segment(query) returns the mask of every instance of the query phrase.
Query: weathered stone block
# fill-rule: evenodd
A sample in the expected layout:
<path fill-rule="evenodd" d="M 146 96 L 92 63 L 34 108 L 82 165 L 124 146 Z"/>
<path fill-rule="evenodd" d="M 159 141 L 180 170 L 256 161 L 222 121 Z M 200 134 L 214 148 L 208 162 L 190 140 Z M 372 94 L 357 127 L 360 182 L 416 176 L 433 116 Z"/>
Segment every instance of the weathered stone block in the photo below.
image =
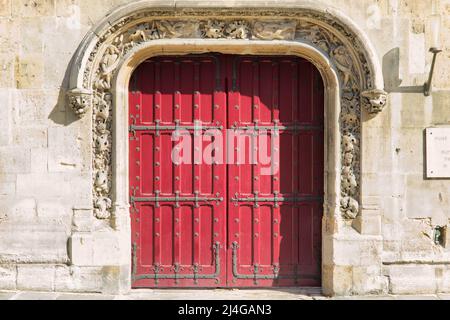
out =
<path fill-rule="evenodd" d="M 15 194 L 15 190 L 16 186 L 15 182 L 2 182 L 0 177 L 0 196 L 14 196 Z M 0 211 L 0 218 L 1 220 L 1 215 L 2 213 Z"/>
<path fill-rule="evenodd" d="M 353 293 L 358 295 L 373 294 L 386 294 L 388 290 L 388 279 L 382 275 L 380 267 L 376 265 L 365 267 L 353 267 Z"/>
<path fill-rule="evenodd" d="M 14 86 L 14 58 L 12 55 L 8 54 L 0 54 L 0 68 L 1 72 L 0 79 L 0 88 L 13 88 Z M 5 101 L 7 100 L 3 100 L 1 101 Z"/>
<path fill-rule="evenodd" d="M 335 265 L 333 266 L 329 266 L 325 268 L 330 269 L 325 273 L 329 279 L 323 279 L 328 283 L 326 287 L 327 288 L 324 294 L 329 295 L 335 295 L 339 296 L 346 295 L 352 295 L 353 279 L 353 273 L 352 266 L 339 266 Z"/>
<path fill-rule="evenodd" d="M 394 266 L 388 266 L 386 267 L 390 282 L 389 287 L 390 294 L 413 294 L 436 293 L 437 287 L 437 280 L 435 274 L 435 267 L 431 265 L 398 265 Z"/>
<path fill-rule="evenodd" d="M 0 208 L 5 209 L 5 203 L 8 203 L 8 199 L 12 196 L 15 195 L 16 175 L 12 174 L 0 173 L 0 196 L 4 196 L 2 201 L 0 201 Z M 9 210 L 5 210 L 4 214 L 5 213 Z M 1 215 L 2 214 L 0 210 L 0 217 Z"/>
<path fill-rule="evenodd" d="M 0 16 L 10 16 L 12 11 L 12 6 L 11 1 L 13 0 L 0 0 Z"/>
<path fill-rule="evenodd" d="M 9 217 L 9 219 L 15 220 L 24 219 L 24 220 L 29 219 L 33 219 L 36 215 L 36 201 L 32 198 L 27 198 L 20 200 L 14 200 L 4 201 L 0 202 L 0 211 L 4 212 L 5 215 Z"/>
<path fill-rule="evenodd" d="M 31 154 L 30 150 L 25 148 L 11 147 L 0 147 L 0 172 L 11 174 L 16 173 L 27 173 L 31 171 Z"/>
<path fill-rule="evenodd" d="M 57 197 L 62 198 L 66 197 L 70 198 L 71 193 L 70 187 L 74 188 L 77 186 L 70 186 L 69 180 L 69 176 L 63 174 L 53 173 L 44 174 L 43 172 L 39 174 L 19 174 L 17 177 L 17 193 L 22 196 L 26 196 L 38 198 L 47 198 L 50 194 L 52 198 L 53 197 Z"/>
<path fill-rule="evenodd" d="M 40 54 L 32 54 L 34 55 L 29 55 L 18 58 L 16 62 L 15 73 L 16 84 L 17 88 L 22 89 L 36 89 L 41 88 L 43 84 L 44 74 L 44 65 L 43 56 Z"/>
<path fill-rule="evenodd" d="M 43 25 L 43 19 L 39 18 L 22 18 L 20 32 L 20 36 L 21 54 L 38 54 L 43 52 L 43 38 L 44 34 Z"/>
<path fill-rule="evenodd" d="M 103 282 L 102 287 L 102 294 L 124 294 L 128 292 L 130 288 L 129 289 L 130 279 L 130 273 L 131 271 L 128 266 L 105 266 L 102 270 L 102 278 Z"/>
<path fill-rule="evenodd" d="M 49 119 L 56 121 L 61 121 L 54 115 L 61 113 L 58 108 L 58 112 L 54 112 L 58 103 L 59 94 L 58 90 L 36 90 L 32 89 L 30 90 L 17 90 L 14 95 L 13 103 L 14 115 L 14 123 L 17 127 L 30 126 L 32 125 L 37 126 L 42 126 L 47 128 L 49 125 Z"/>
<path fill-rule="evenodd" d="M 406 204 L 406 213 L 409 218 L 433 218 L 436 222 L 440 222 L 442 220 L 448 220 L 448 208 L 447 204 L 450 200 L 449 196 L 450 194 L 450 185 L 444 181 L 432 181 L 423 179 L 423 174 L 417 174 L 415 175 L 408 175 L 407 182 L 407 187 L 405 200 Z"/>
<path fill-rule="evenodd" d="M 0 30 L 2 30 L 2 36 L 0 36 L 0 54 L 5 54 L 11 56 L 15 56 L 19 49 L 19 37 L 15 36 L 19 33 L 20 28 L 20 24 L 18 20 L 14 20 L 7 18 L 0 18 Z"/>
<path fill-rule="evenodd" d="M 67 241 L 68 239 L 67 230 L 70 225 L 69 221 L 66 226 L 61 220 L 40 219 L 29 217 L 21 219 L 8 219 L 0 223 L 0 260 L 0 264 L 23 263 L 67 263 L 68 259 L 67 248 Z"/>
<path fill-rule="evenodd" d="M 51 127 L 49 130 L 49 172 L 57 172 L 78 171 L 82 169 L 82 158 L 80 146 L 80 138 L 76 127 L 66 128 L 68 127 Z"/>
<path fill-rule="evenodd" d="M 381 266 L 381 257 L 383 249 L 383 244 L 381 240 L 365 240 L 367 241 L 362 241 L 360 246 L 361 250 L 361 256 L 360 265 L 368 267 L 368 266 L 379 267 Z"/>
<path fill-rule="evenodd" d="M 43 265 L 17 265 L 17 290 L 42 291 L 54 291 L 55 273 L 55 266 Z"/>
<path fill-rule="evenodd" d="M 76 233 L 72 235 L 69 243 L 71 264 L 78 266 L 102 266 L 117 265 L 121 263 L 120 248 L 118 234 L 115 232 L 98 232 L 94 233 Z"/>
<path fill-rule="evenodd" d="M 55 283 L 55 290 L 62 292 L 101 292 L 103 283 L 102 274 L 102 269 L 95 267 L 78 267 L 56 266 Z"/>
<path fill-rule="evenodd" d="M 441 267 L 442 275 L 441 273 L 440 278 L 438 281 L 438 292 L 443 293 L 449 293 L 450 291 L 450 266 L 443 266 Z"/>
<path fill-rule="evenodd" d="M 16 290 L 17 270 L 16 266 L 10 266 L 0 265 L 0 290 Z"/>
<path fill-rule="evenodd" d="M 333 260 L 335 264 L 340 265 L 361 265 L 361 247 L 359 241 L 347 240 L 335 240 L 333 246 L 334 246 L 333 253 Z"/>
<path fill-rule="evenodd" d="M 448 105 L 450 105 L 450 91 L 446 90 L 444 91 L 435 91 L 433 94 L 433 123 L 442 124 L 450 123 L 450 112 L 448 112 Z M 442 73 L 446 74 L 447 80 L 450 88 L 450 78 L 446 72 L 450 67 L 450 63 L 446 60 L 447 68 L 442 67 L 437 73 Z M 442 64 L 444 59 L 441 59 L 439 63 Z M 450 32 L 448 35 L 450 36 Z"/>
<path fill-rule="evenodd" d="M 71 264 L 77 266 L 93 266 L 94 240 L 92 234 L 86 233 L 77 233 L 72 235 L 69 241 L 69 251 Z"/>
<path fill-rule="evenodd" d="M 14 131 L 13 138 L 13 142 L 15 146 L 25 148 L 30 148 L 35 147 L 46 148 L 48 143 L 47 132 L 47 127 L 16 127 Z"/>
<path fill-rule="evenodd" d="M 48 172 L 48 149 L 46 148 L 31 148 L 31 173 L 41 173 Z"/>
<path fill-rule="evenodd" d="M 379 210 L 372 210 L 362 209 L 360 215 L 355 219 L 353 224 L 356 230 L 363 235 L 381 235 L 381 215 Z"/>
<path fill-rule="evenodd" d="M 11 118 L 11 109 L 12 111 L 11 102 L 11 92 L 8 90 L 0 89 L 0 99 L 2 106 L 0 109 L 0 126 L 2 129 L 0 133 L 0 146 L 4 146 L 9 145 L 12 139 L 11 130 L 12 123 Z M 1 82 L 0 85 L 1 88 Z M 5 172 L 7 171 L 2 171 Z"/>
<path fill-rule="evenodd" d="M 94 218 L 92 209 L 74 209 L 73 224 L 72 229 L 73 227 L 73 231 L 78 232 L 91 232 L 93 228 Z"/>
<path fill-rule="evenodd" d="M 37 208 L 37 213 L 38 217 L 43 218 L 54 218 L 58 219 L 67 220 L 71 218 L 72 212 L 69 208 L 57 202 L 43 201 L 38 201 Z"/>
<path fill-rule="evenodd" d="M 93 259 L 94 265 L 103 266 L 113 265 L 117 265 L 121 262 L 120 255 L 120 245 L 118 235 L 117 233 L 109 232 L 99 232 L 94 234 L 94 242 Z"/>
<path fill-rule="evenodd" d="M 55 0 L 21 0 L 13 2 L 13 14 L 19 16 L 25 17 L 42 16 L 48 16 L 55 15 Z"/>

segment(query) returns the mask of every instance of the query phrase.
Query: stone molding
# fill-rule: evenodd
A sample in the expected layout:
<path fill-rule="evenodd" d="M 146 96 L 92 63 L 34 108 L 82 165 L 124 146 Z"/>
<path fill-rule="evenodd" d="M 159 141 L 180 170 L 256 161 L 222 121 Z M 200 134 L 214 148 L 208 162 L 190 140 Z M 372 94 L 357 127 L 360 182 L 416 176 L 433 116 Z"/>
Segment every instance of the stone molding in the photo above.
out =
<path fill-rule="evenodd" d="M 93 205 L 95 214 L 98 219 L 110 219 L 113 206 L 111 190 L 112 180 L 112 145 L 113 81 L 124 58 L 131 51 L 154 40 L 165 39 L 227 39 L 247 41 L 259 40 L 274 41 L 280 40 L 308 43 L 328 56 L 340 79 L 341 111 L 339 123 L 341 140 L 340 209 L 343 219 L 354 219 L 360 213 L 360 162 L 361 120 L 362 104 L 370 114 L 381 112 L 386 102 L 386 94 L 380 87 L 380 71 L 373 54 L 364 38 L 337 17 L 328 12 L 312 9 L 222 9 L 168 10 L 149 8 L 131 12 L 114 21 L 108 20 L 100 32 L 100 27 L 92 34 L 87 36 L 72 67 L 71 82 L 72 89 L 68 95 L 70 105 L 77 115 L 82 116 L 92 109 L 93 133 Z"/>

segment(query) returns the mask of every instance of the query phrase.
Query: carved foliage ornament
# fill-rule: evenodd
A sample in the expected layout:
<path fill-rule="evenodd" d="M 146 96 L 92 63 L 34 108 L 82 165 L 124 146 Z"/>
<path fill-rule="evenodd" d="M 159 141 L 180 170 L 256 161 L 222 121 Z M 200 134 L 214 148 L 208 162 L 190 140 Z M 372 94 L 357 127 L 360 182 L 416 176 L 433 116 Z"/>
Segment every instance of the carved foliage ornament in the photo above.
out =
<path fill-rule="evenodd" d="M 129 17 L 111 28 L 106 34 L 102 36 L 90 55 L 84 77 L 84 87 L 93 87 L 93 92 L 85 91 L 72 91 L 69 95 L 69 104 L 79 116 L 84 115 L 92 104 L 93 111 L 94 133 L 93 131 L 94 173 L 93 177 L 94 211 L 98 219 L 110 219 L 112 204 L 110 190 L 112 178 L 111 153 L 112 96 L 111 91 L 112 78 L 122 59 L 131 49 L 140 44 L 157 39 L 184 38 L 284 40 L 294 40 L 307 41 L 324 52 L 333 60 L 340 77 L 342 92 L 340 124 L 342 157 L 340 204 L 342 215 L 349 220 L 355 218 L 359 214 L 360 148 L 360 126 L 361 104 L 367 107 L 369 113 L 381 112 L 386 102 L 386 93 L 381 90 L 369 90 L 361 94 L 361 83 L 366 82 L 366 87 L 371 87 L 370 79 L 360 79 L 357 67 L 362 68 L 367 75 L 370 71 L 362 53 L 356 58 L 364 61 L 356 61 L 346 45 L 336 36 L 336 32 L 342 33 L 357 50 L 357 42 L 354 35 L 349 34 L 345 29 L 336 24 L 327 28 L 307 20 L 297 19 L 276 21 L 244 19 L 228 20 L 224 19 L 154 20 L 149 17 L 148 21 L 132 25 L 133 18 Z"/>

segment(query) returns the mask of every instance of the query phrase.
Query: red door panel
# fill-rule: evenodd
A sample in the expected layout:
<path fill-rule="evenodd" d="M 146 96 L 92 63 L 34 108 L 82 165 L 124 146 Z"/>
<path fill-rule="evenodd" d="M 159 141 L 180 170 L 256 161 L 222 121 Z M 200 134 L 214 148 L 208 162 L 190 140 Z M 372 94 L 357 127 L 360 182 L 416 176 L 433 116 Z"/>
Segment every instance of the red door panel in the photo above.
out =
<path fill-rule="evenodd" d="M 267 153 L 260 148 L 267 149 L 268 154 L 272 155 L 272 161 L 268 164 L 264 161 L 259 161 L 255 164 L 228 164 L 228 285 L 237 287 L 308 286 L 320 286 L 320 269 L 321 225 L 323 187 L 323 88 L 320 76 L 315 68 L 307 61 L 293 57 L 251 57 L 235 56 L 229 71 L 233 81 L 233 88 L 229 93 L 228 126 L 242 131 L 242 135 L 234 140 L 244 140 L 246 129 L 256 134 L 245 142 L 245 150 L 240 146 L 233 149 L 235 158 L 243 154 L 251 158 L 251 149 L 260 156 Z"/>
<path fill-rule="evenodd" d="M 321 228 L 323 185 L 323 84 L 318 72 L 308 61 L 295 57 L 230 56 L 212 55 L 152 58 L 141 65 L 136 71 L 130 83 L 130 190 L 133 254 L 133 287 L 193 287 L 320 286 Z M 205 161 L 203 155 L 214 140 L 223 151 L 214 150 L 217 162 Z M 216 137 L 208 138 L 207 132 L 221 132 L 223 141 Z M 172 152 L 178 154 L 185 162 L 173 163 Z M 177 140 L 172 134 L 179 128 L 183 134 Z M 190 147 L 183 148 L 185 140 Z"/>

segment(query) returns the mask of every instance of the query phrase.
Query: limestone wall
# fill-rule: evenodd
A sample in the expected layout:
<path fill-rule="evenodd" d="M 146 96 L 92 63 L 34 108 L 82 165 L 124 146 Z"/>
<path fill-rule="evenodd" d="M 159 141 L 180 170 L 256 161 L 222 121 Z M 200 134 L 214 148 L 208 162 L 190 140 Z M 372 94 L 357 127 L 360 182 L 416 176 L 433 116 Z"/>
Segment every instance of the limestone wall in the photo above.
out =
<path fill-rule="evenodd" d="M 17 289 L 79 291 L 115 290 L 117 285 L 113 280 L 124 253 L 115 251 L 117 238 L 105 223 L 92 217 L 91 129 L 87 120 L 79 120 L 67 106 L 65 95 L 67 88 L 69 64 L 84 35 L 109 12 L 121 5 L 133 2 L 125 0 L 0 0 L 0 289 Z M 385 90 L 389 93 L 388 104 L 382 113 L 373 118 L 366 118 L 363 124 L 362 193 L 365 207 L 381 214 L 380 233 L 383 239 L 380 246 L 350 240 L 332 253 L 342 258 L 342 269 L 337 275 L 342 286 L 336 293 L 351 293 L 384 292 L 401 293 L 450 292 L 450 229 L 443 245 L 434 244 L 434 227 L 449 226 L 450 210 L 450 180 L 424 180 L 424 127 L 450 124 L 450 0 L 342 0 L 298 1 L 285 0 L 293 6 L 318 2 L 335 7 L 354 21 L 370 38 L 383 68 Z M 441 15 L 441 47 L 444 51 L 439 55 L 434 81 L 434 91 L 430 97 L 424 97 L 419 88 L 426 80 L 432 56 L 428 52 L 431 42 L 430 17 L 434 12 Z M 214 5 L 230 7 L 238 5 L 274 6 L 275 1 L 214 1 Z M 165 5 L 188 6 L 209 6 L 211 1 L 164 1 Z M 382 268 L 375 286 L 366 276 L 381 263 Z M 361 262 L 369 250 L 375 250 L 379 260 Z M 88 245 L 84 251 L 69 250 L 76 241 Z"/>

